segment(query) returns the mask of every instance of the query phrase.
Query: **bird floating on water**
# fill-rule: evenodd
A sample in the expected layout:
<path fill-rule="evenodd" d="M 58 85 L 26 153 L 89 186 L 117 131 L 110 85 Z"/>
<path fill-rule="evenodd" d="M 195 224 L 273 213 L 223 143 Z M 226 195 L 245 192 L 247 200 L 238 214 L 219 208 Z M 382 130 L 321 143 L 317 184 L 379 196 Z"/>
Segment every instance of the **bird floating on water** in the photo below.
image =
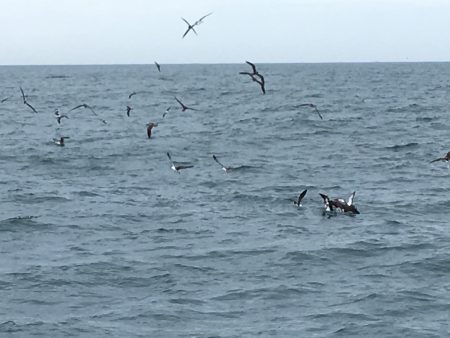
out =
<path fill-rule="evenodd" d="M 338 198 L 331 200 L 327 195 L 319 193 L 322 198 L 323 198 L 325 207 L 325 211 L 329 212 L 337 210 L 347 213 L 351 213 L 358 214 L 360 213 L 357 209 L 353 204 L 353 200 L 355 195 L 354 191 L 346 202 L 343 198 Z"/>
<path fill-rule="evenodd" d="M 53 138 L 54 143 L 59 146 L 63 146 L 65 145 L 64 141 L 65 139 L 69 139 L 69 137 L 60 137 L 59 139 L 55 138 Z"/>
<path fill-rule="evenodd" d="M 168 156 L 170 163 L 171 161 L 171 169 L 178 173 L 179 173 L 179 169 L 180 170 L 191 168 L 194 166 L 192 165 L 175 165 L 173 161 L 172 160 L 171 156 L 169 152 L 167 152 L 167 158 Z"/>
<path fill-rule="evenodd" d="M 202 17 L 191 25 L 186 19 L 182 18 L 181 18 L 188 26 L 187 30 L 185 32 L 182 37 L 183 38 L 192 30 L 197 36 L 197 32 L 196 32 L 194 27 L 202 23 L 203 23 L 203 19 L 204 19 L 210 15 L 212 14 L 212 12 Z"/>

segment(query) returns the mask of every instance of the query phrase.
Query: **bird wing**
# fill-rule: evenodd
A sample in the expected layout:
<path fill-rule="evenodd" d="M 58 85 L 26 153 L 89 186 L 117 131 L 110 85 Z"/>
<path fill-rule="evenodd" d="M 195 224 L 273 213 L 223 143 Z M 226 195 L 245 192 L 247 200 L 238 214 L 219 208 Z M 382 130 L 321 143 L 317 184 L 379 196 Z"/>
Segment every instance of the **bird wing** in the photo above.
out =
<path fill-rule="evenodd" d="M 444 160 L 443 158 L 439 158 L 437 159 L 436 159 L 430 162 L 431 163 L 432 163 Z"/>
<path fill-rule="evenodd" d="M 307 189 L 305 189 L 305 190 L 301 192 L 298 198 L 297 204 L 299 205 L 306 194 L 307 193 Z"/>
<path fill-rule="evenodd" d="M 23 90 L 21 86 L 20 88 L 19 86 L 23 100 L 24 104 L 26 102 L 26 98 Z"/>
<path fill-rule="evenodd" d="M 217 158 L 214 154 L 213 157 L 213 158 L 217 164 L 218 163 L 222 168 L 226 168 Z"/>
<path fill-rule="evenodd" d="M 180 104 L 182 108 L 186 109 L 187 107 L 176 97 L 175 96 L 176 101 Z"/>
<path fill-rule="evenodd" d="M 167 156 L 172 164 L 173 164 L 173 162 L 171 158 L 171 156 L 169 152 L 165 153 L 167 154 Z"/>
<path fill-rule="evenodd" d="M 252 63 L 248 61 L 245 62 L 252 67 L 253 73 L 254 74 L 256 74 L 257 73 L 256 68 L 256 66 Z"/>
<path fill-rule="evenodd" d="M 316 106 L 314 106 L 315 110 L 320 118 L 320 119 L 324 119 L 323 118 Z"/>
<path fill-rule="evenodd" d="M 195 22 L 193 26 L 203 23 L 202 20 L 206 18 L 207 17 L 213 13 L 211 12 L 206 15 L 202 17 L 198 20 Z"/>
<path fill-rule="evenodd" d="M 131 92 L 133 93 L 130 93 L 128 97 L 129 97 L 130 100 L 132 96 L 138 94 L 135 92 Z"/>
<path fill-rule="evenodd" d="M 151 134 L 153 126 L 151 125 L 150 124 L 147 128 L 147 134 L 148 138 L 151 138 Z"/>
<path fill-rule="evenodd" d="M 181 165 L 174 167 L 177 169 L 175 170 L 180 170 L 184 169 L 191 168 L 194 166 L 192 165 Z"/>
<path fill-rule="evenodd" d="M 25 103 L 28 107 L 32 109 L 34 113 L 38 113 L 34 107 L 27 102 L 25 100 L 24 105 Z"/>
<path fill-rule="evenodd" d="M 353 192 L 349 197 L 347 202 L 348 206 L 350 206 L 354 203 L 353 202 L 355 196 L 355 192 Z"/>
<path fill-rule="evenodd" d="M 82 105 L 79 105 L 69 110 L 69 112 L 80 108 L 86 108 L 86 105 L 84 104 L 80 104 Z"/>

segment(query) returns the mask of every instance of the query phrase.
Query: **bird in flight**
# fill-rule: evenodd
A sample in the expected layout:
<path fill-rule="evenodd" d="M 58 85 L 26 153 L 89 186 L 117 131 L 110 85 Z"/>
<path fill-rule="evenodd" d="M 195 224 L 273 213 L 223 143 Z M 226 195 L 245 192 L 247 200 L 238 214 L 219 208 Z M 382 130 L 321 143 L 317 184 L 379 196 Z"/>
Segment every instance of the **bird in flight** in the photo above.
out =
<path fill-rule="evenodd" d="M 440 161 L 446 161 L 446 162 L 450 161 L 450 150 L 444 157 L 436 159 L 430 162 L 431 163 L 437 162 Z"/>
<path fill-rule="evenodd" d="M 98 117 L 98 115 L 91 106 L 90 106 L 86 104 L 81 104 L 75 107 L 68 111 L 70 112 L 77 109 L 82 108 L 89 109 L 94 115 Z M 99 120 L 105 124 L 107 124 L 106 120 L 103 119 L 99 117 Z"/>
<path fill-rule="evenodd" d="M 126 109 L 127 109 L 126 113 L 129 118 L 130 115 L 131 110 L 133 110 L 133 108 L 127 105 Z"/>
<path fill-rule="evenodd" d="M 217 158 L 216 155 L 212 154 L 214 155 L 212 156 L 215 162 L 219 164 L 222 167 L 222 171 L 223 169 L 225 173 L 226 173 L 233 168 L 229 167 L 227 167 L 222 164 Z"/>
<path fill-rule="evenodd" d="M 171 161 L 171 169 L 179 173 L 179 170 L 190 168 L 194 167 L 192 166 L 194 165 L 175 165 L 174 162 L 173 162 L 169 152 L 167 152 L 167 158 L 168 156 L 170 163 Z"/>
<path fill-rule="evenodd" d="M 163 114 L 162 117 L 163 118 L 167 115 L 171 108 L 172 107 L 168 107 Z"/>
<path fill-rule="evenodd" d="M 155 61 L 154 63 L 159 73 L 160 71 L 161 73 L 161 67 L 159 63 Z"/>
<path fill-rule="evenodd" d="M 157 126 L 159 125 L 156 123 L 151 122 L 147 124 L 147 135 L 150 140 L 151 137 L 152 129 Z"/>
<path fill-rule="evenodd" d="M 324 119 L 323 118 L 316 105 L 311 103 L 304 103 L 306 104 L 301 104 L 297 107 L 307 107 L 314 108 L 315 112 L 317 113 L 320 118 L 320 119 Z"/>
<path fill-rule="evenodd" d="M 212 12 L 202 17 L 191 25 L 186 19 L 182 18 L 181 18 L 188 26 L 187 30 L 185 32 L 182 37 L 183 38 L 192 30 L 197 36 L 197 32 L 196 32 L 194 27 L 202 23 L 203 23 L 203 19 L 204 19 L 208 16 L 212 14 Z"/>
<path fill-rule="evenodd" d="M 263 75 L 262 75 L 257 71 L 256 66 L 252 63 L 248 61 L 245 62 L 252 67 L 252 72 L 239 72 L 239 74 L 246 75 L 250 76 L 252 80 L 253 81 L 259 84 L 264 95 L 265 93 L 265 81 Z"/>
<path fill-rule="evenodd" d="M 292 200 L 293 204 L 297 206 L 298 207 L 302 206 L 301 202 L 306 194 L 307 193 L 307 189 L 305 189 L 305 190 L 301 192 L 296 200 Z"/>
<path fill-rule="evenodd" d="M 193 108 L 192 108 L 185 105 L 176 97 L 175 98 L 176 100 L 180 105 L 183 112 L 186 110 L 198 110 Z"/>
<path fill-rule="evenodd" d="M 62 118 L 66 118 L 69 119 L 69 117 L 68 116 L 64 114 L 60 114 L 58 109 L 56 109 L 54 113 L 56 119 L 58 124 L 61 124 L 61 120 Z"/>
<path fill-rule="evenodd" d="M 26 105 L 35 113 L 38 113 L 34 107 L 32 105 L 27 102 L 26 97 L 22 88 L 23 87 L 20 87 L 21 95 L 22 93 L 23 103 Z"/>

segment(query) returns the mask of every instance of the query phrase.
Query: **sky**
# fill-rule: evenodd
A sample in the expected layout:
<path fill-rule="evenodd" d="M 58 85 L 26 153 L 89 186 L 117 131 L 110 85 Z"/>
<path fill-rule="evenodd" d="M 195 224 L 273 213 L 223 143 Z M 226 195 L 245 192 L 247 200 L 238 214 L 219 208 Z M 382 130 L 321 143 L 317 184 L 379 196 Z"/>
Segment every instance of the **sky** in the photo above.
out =
<path fill-rule="evenodd" d="M 314 62 L 393 62 L 416 61 L 450 61 L 450 0 L 95 0 L 0 0 L 0 65 L 73 64 L 148 64 L 157 61 L 161 63 L 240 63 L 248 59 L 259 63 Z M 182 40 L 182 36 L 187 27 L 181 17 L 192 23 L 210 12 L 214 13 L 196 28 L 198 35 L 190 33 Z"/>

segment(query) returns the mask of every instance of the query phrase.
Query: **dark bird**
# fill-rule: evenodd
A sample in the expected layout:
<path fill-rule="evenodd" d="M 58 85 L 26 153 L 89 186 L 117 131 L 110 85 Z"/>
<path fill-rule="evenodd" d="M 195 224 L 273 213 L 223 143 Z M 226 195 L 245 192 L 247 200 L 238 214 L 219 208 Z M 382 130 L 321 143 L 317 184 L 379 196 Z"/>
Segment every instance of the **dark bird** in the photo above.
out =
<path fill-rule="evenodd" d="M 256 66 L 252 63 L 248 61 L 245 62 L 250 65 L 252 68 L 252 72 L 239 72 L 239 74 L 246 75 L 250 76 L 252 80 L 253 81 L 259 84 L 264 95 L 265 93 L 265 81 L 263 76 L 257 71 Z"/>
<path fill-rule="evenodd" d="M 126 109 L 127 109 L 126 113 L 129 118 L 130 115 L 131 110 L 133 110 L 133 108 L 127 105 Z"/>
<path fill-rule="evenodd" d="M 203 19 L 212 14 L 212 12 L 202 17 L 193 24 L 191 25 L 186 19 L 182 18 L 181 18 L 188 26 L 187 30 L 185 32 L 182 37 L 183 38 L 188 34 L 191 29 L 197 36 L 197 32 L 196 32 L 194 27 L 202 23 L 203 23 Z"/>
<path fill-rule="evenodd" d="M 176 101 L 180 104 L 181 107 L 183 112 L 186 110 L 195 110 L 197 109 L 191 108 L 185 105 L 176 97 L 175 96 Z"/>
<path fill-rule="evenodd" d="M 97 113 L 96 113 L 92 107 L 86 104 L 81 104 L 75 107 L 68 111 L 70 112 L 77 109 L 82 108 L 89 109 L 93 114 L 99 118 L 99 120 L 105 124 L 107 124 L 106 120 L 103 119 L 99 117 Z"/>
<path fill-rule="evenodd" d="M 212 156 L 215 162 L 219 164 L 225 172 L 226 173 L 233 168 L 230 167 L 227 167 L 222 164 L 213 153 L 213 156 Z"/>
<path fill-rule="evenodd" d="M 323 118 L 318 109 L 316 105 L 311 103 L 304 103 L 306 104 L 301 104 L 297 107 L 307 107 L 314 108 L 315 112 L 317 113 L 320 118 L 320 119 L 324 119 Z"/>
<path fill-rule="evenodd" d="M 53 138 L 54 143 L 59 146 L 63 146 L 65 145 L 64 140 L 70 138 L 68 137 L 60 137 L 59 139 L 55 138 Z"/>
<path fill-rule="evenodd" d="M 69 117 L 68 116 L 64 114 L 60 114 L 58 109 L 56 109 L 54 113 L 56 119 L 58 124 L 61 124 L 61 120 L 62 118 L 66 118 L 69 119 Z"/>
<path fill-rule="evenodd" d="M 10 97 L 8 97 L 4 98 L 0 101 L 0 103 L 2 103 L 6 102 L 9 98 Z"/>
<path fill-rule="evenodd" d="M 154 63 L 156 67 L 158 70 L 158 72 L 161 72 L 161 69 L 160 64 L 155 61 Z"/>
<path fill-rule="evenodd" d="M 350 213 L 358 214 L 360 213 L 357 209 L 353 204 L 353 200 L 355 195 L 354 191 L 350 196 L 347 202 L 344 199 L 340 198 L 335 199 L 331 200 L 327 195 L 319 193 L 322 198 L 323 198 L 325 207 L 325 211 L 334 211 L 335 209 L 341 211 L 345 213 L 349 212 Z"/>
<path fill-rule="evenodd" d="M 38 113 L 34 107 L 30 104 L 27 102 L 26 97 L 22 88 L 20 86 L 21 95 L 22 93 L 23 103 L 26 105 L 35 113 Z"/>
<path fill-rule="evenodd" d="M 129 94 L 128 98 L 131 99 L 131 97 L 137 94 L 137 92 L 133 92 Z"/>
<path fill-rule="evenodd" d="M 192 166 L 194 165 L 175 165 L 171 158 L 170 154 L 171 153 L 167 152 L 167 157 L 168 155 L 169 160 L 171 163 L 171 169 L 179 173 L 179 170 L 190 168 L 194 167 Z"/>
<path fill-rule="evenodd" d="M 430 162 L 431 163 L 433 163 L 439 161 L 446 161 L 446 162 L 450 161 L 450 150 L 444 157 L 436 159 Z"/>
<path fill-rule="evenodd" d="M 292 200 L 293 204 L 297 206 L 298 207 L 302 206 L 301 202 L 304 197 L 306 194 L 307 193 L 307 189 L 303 190 L 305 191 L 302 191 L 296 200 Z"/>
<path fill-rule="evenodd" d="M 157 126 L 159 125 L 156 123 L 151 122 L 147 124 L 147 135 L 150 140 L 151 137 L 152 129 Z"/>

